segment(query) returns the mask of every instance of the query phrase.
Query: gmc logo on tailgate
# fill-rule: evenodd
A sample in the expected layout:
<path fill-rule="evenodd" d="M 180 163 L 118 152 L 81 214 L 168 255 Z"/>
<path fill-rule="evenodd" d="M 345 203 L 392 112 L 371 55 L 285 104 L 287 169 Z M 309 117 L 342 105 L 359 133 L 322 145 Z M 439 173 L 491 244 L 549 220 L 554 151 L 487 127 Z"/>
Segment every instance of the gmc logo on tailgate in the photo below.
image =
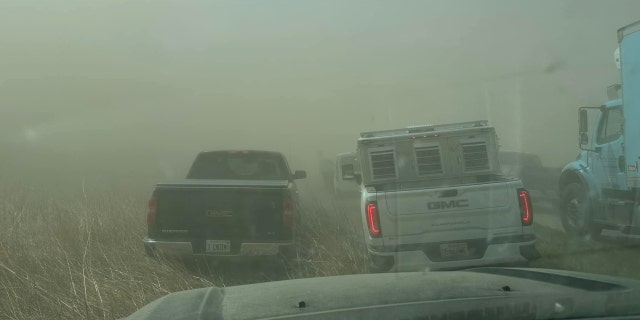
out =
<path fill-rule="evenodd" d="M 459 199 L 461 200 L 439 201 L 429 202 L 427 203 L 428 207 L 428 209 L 433 210 L 452 208 L 460 208 L 467 207 L 469 206 L 468 201 L 467 199 Z"/>

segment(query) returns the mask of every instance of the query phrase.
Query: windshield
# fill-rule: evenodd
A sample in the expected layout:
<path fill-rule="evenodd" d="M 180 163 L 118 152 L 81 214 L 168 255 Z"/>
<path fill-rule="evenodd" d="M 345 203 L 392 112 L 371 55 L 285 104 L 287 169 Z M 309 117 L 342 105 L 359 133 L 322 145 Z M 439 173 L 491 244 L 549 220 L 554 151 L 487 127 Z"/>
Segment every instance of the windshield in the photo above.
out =
<path fill-rule="evenodd" d="M 584 272 L 639 280 L 640 208 L 640 77 L 640 27 L 618 30 L 640 19 L 640 0 L 412 0 L 402 1 L 270 0 L 266 1 L 78 0 L 39 1 L 1 0 L 0 13 L 0 319 L 118 319 L 170 293 L 213 286 L 224 288 L 285 280 L 351 275 L 401 274 L 416 271 L 438 275 L 443 271 L 497 266 Z M 450 299 L 444 288 L 433 299 Z M 344 308 L 354 306 L 352 299 L 343 299 Z M 367 284 L 352 289 L 366 294 Z"/>

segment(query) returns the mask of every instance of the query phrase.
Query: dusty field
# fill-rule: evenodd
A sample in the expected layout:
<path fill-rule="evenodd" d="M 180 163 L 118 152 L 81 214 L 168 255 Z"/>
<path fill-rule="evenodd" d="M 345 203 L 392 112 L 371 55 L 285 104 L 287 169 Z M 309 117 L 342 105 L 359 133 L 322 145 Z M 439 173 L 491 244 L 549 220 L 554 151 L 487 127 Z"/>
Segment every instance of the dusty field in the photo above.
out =
<path fill-rule="evenodd" d="M 358 273 L 365 271 L 365 259 L 358 226 L 352 216 L 352 210 L 342 202 L 338 204 L 325 198 L 303 197 L 305 211 L 302 219 L 304 234 L 298 248 L 299 258 L 283 263 L 275 260 L 243 265 L 194 261 L 184 264 L 172 261 L 156 261 L 144 256 L 141 240 L 146 231 L 145 216 L 148 191 L 118 190 L 107 192 L 84 192 L 63 196 L 3 185 L 0 195 L 0 319 L 113 319 L 127 315 L 149 302 L 167 293 L 187 289 L 213 285 L 225 286 L 283 279 Z M 621 275 L 640 278 L 638 248 L 614 241 L 599 243 L 584 243 L 567 240 L 562 232 L 538 226 L 538 246 L 544 257 L 532 264 L 536 267 L 557 268 Z"/>
<path fill-rule="evenodd" d="M 0 319 L 112 319 L 128 315 L 145 304 L 167 293 L 187 289 L 215 285 L 224 286 L 293 278 L 335 275 L 361 272 L 364 268 L 364 259 L 358 238 L 344 223 L 339 209 L 322 207 L 312 199 L 305 199 L 306 209 L 303 217 L 305 234 L 300 243 L 299 258 L 283 263 L 272 261 L 244 265 L 215 264 L 204 261 L 190 261 L 186 265 L 175 261 L 156 261 L 145 256 L 141 241 L 146 232 L 145 220 L 147 192 L 134 193 L 126 192 L 99 193 L 60 197 L 4 185 L 0 193 Z"/>

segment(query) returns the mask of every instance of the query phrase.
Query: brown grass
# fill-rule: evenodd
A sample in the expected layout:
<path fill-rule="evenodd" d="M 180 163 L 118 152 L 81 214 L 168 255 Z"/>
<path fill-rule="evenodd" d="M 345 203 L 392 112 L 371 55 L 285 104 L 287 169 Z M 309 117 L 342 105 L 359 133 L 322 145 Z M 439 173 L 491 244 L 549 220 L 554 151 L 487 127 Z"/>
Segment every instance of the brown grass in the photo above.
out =
<path fill-rule="evenodd" d="M 535 224 L 535 231 L 537 238 L 537 247 L 543 256 L 539 260 L 532 262 L 532 267 L 570 270 L 582 272 L 612 275 L 640 279 L 640 271 L 638 267 L 640 263 L 640 255 L 638 251 L 640 243 L 636 240 L 626 237 L 615 238 L 605 237 L 597 241 L 581 239 L 574 239 L 569 237 L 563 232 L 541 226 Z"/>
<path fill-rule="evenodd" d="M 298 257 L 281 263 L 270 261 L 231 264 L 205 260 L 183 263 L 163 259 L 158 261 L 145 256 L 141 240 L 146 232 L 145 220 L 146 202 L 149 190 L 133 188 L 98 192 L 80 191 L 71 194 L 55 193 L 4 185 L 0 191 L 0 319 L 113 319 L 125 316 L 166 293 L 212 285 L 225 286 L 285 279 L 360 273 L 365 271 L 366 261 L 357 202 L 335 201 L 329 197 L 309 196 L 312 190 L 301 190 L 304 210 L 300 222 L 301 229 L 298 247 Z M 539 249 L 544 257 L 533 263 L 534 267 L 556 268 L 628 276 L 640 278 L 636 266 L 640 263 L 636 248 L 611 242 L 586 244 L 569 239 L 561 232 L 536 225 Z"/>
<path fill-rule="evenodd" d="M 146 232 L 145 217 L 147 192 L 118 192 L 82 193 L 70 196 L 50 195 L 37 191 L 5 187 L 0 194 L 0 319 L 112 319 L 126 316 L 151 301 L 169 292 L 214 285 L 225 286 L 290 278 L 311 277 L 362 272 L 364 264 L 360 239 L 349 229 L 344 227 L 340 210 L 327 210 L 313 201 L 305 205 L 298 258 L 287 261 L 286 265 L 252 263 L 244 268 L 234 265 L 205 263 L 185 264 L 167 260 L 157 261 L 145 256 L 141 240 Z"/>

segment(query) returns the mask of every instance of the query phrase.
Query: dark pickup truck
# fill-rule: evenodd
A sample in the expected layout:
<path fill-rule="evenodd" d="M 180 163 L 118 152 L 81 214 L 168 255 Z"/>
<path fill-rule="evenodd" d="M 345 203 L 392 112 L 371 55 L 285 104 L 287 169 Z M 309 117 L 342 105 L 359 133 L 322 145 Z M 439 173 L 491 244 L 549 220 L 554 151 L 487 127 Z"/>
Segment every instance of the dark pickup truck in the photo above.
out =
<path fill-rule="evenodd" d="M 306 178 L 306 171 L 296 171 L 292 173 L 285 158 L 281 153 L 268 151 L 208 151 L 198 154 L 185 180 L 169 183 L 161 183 L 157 184 L 150 200 L 147 218 L 148 234 L 144 239 L 145 251 L 150 257 L 159 254 L 174 256 L 195 255 L 224 256 L 269 256 L 294 253 L 294 228 L 299 209 L 298 194 L 295 179 Z"/>

